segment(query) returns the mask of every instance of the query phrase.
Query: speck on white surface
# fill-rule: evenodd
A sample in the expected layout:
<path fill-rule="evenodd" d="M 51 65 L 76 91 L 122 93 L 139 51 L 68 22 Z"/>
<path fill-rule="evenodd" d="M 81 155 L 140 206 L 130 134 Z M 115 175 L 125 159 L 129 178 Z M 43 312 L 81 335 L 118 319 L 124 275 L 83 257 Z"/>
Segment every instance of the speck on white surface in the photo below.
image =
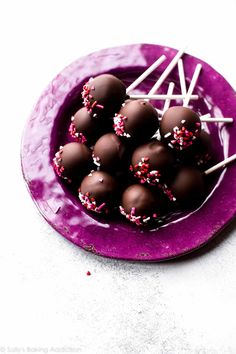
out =
<path fill-rule="evenodd" d="M 0 196 L 1 200 L 0 291 L 0 352 L 54 353 L 123 354 L 236 354 L 236 341 L 235 337 L 236 321 L 235 301 L 236 297 L 236 244 L 235 221 L 228 229 L 206 248 L 196 254 L 177 261 L 155 264 L 116 261 L 98 257 L 79 249 L 56 233 L 40 216 L 29 196 L 21 176 L 19 155 L 22 130 L 31 109 L 43 89 L 60 70 L 78 57 L 102 48 L 131 43 L 158 43 L 180 48 L 188 44 L 188 52 L 205 60 L 221 73 L 236 88 L 235 18 L 236 8 L 235 0 L 222 2 L 192 1 L 168 1 L 130 2 L 122 0 L 115 2 L 102 0 L 85 2 L 73 1 L 10 1 L 0 2 L 0 33 L 1 53 L 0 57 L 1 139 L 1 173 Z"/>

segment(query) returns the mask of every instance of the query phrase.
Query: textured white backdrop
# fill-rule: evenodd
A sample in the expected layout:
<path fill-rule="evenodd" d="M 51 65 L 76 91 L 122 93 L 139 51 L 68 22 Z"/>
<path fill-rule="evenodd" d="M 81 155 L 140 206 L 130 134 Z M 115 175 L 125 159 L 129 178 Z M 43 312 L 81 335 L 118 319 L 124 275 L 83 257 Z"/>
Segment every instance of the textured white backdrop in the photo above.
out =
<path fill-rule="evenodd" d="M 165 354 L 192 353 L 221 354 L 236 353 L 235 329 L 236 269 L 236 221 L 214 242 L 196 255 L 177 261 L 159 264 L 130 263 L 99 258 L 72 245 L 49 227 L 39 214 L 30 198 L 22 180 L 19 157 L 21 132 L 32 107 L 43 89 L 60 70 L 76 58 L 102 48 L 132 43 L 151 43 L 164 44 L 178 48 L 188 43 L 188 52 L 206 61 L 221 73 L 236 88 L 235 18 L 236 0 L 214 1 L 148 1 L 144 2 L 120 0 L 116 1 L 12 1 L 0 1 L 0 73 L 1 151 L 0 198 L 1 204 L 0 287 L 0 352 L 73 353 L 97 354 L 116 353 Z M 91 276 L 85 276 L 89 269 Z"/>

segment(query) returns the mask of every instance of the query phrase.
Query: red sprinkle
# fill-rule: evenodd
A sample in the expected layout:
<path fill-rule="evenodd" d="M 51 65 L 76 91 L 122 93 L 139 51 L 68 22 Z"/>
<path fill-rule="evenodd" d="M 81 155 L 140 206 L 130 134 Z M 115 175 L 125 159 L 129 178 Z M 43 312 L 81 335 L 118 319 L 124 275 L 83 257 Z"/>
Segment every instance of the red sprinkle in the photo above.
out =
<path fill-rule="evenodd" d="M 161 176 L 160 171 L 156 170 L 151 170 L 150 167 L 149 162 L 149 158 L 147 157 L 142 157 L 140 162 L 133 167 L 132 164 L 129 169 L 134 172 L 134 176 L 139 179 L 141 183 L 148 183 L 151 185 L 157 185 L 159 184 L 159 180 Z"/>
<path fill-rule="evenodd" d="M 87 142 L 87 140 L 85 136 L 81 132 L 77 132 L 76 128 L 74 124 L 75 123 L 71 123 L 69 127 L 69 133 L 71 136 L 72 137 L 78 142 L 83 144 Z"/>
<path fill-rule="evenodd" d="M 104 109 L 104 106 L 98 103 L 96 100 L 92 101 L 93 99 L 93 97 L 91 93 L 91 90 L 95 90 L 95 87 L 90 85 L 93 80 L 93 78 L 90 78 L 88 82 L 87 81 L 83 87 L 83 90 L 81 94 L 82 95 L 83 103 L 89 113 L 90 113 L 96 108 Z M 92 87 L 89 87 L 90 86 Z"/>
<path fill-rule="evenodd" d="M 113 121 L 114 123 L 113 127 L 115 131 L 116 135 L 120 136 L 124 136 L 125 137 L 130 138 L 130 134 L 126 133 L 125 128 L 125 122 L 128 118 L 125 116 L 121 114 L 115 114 L 114 118 L 113 116 Z"/>
<path fill-rule="evenodd" d="M 91 272 L 89 271 L 87 271 L 86 275 L 89 276 L 91 275 Z"/>

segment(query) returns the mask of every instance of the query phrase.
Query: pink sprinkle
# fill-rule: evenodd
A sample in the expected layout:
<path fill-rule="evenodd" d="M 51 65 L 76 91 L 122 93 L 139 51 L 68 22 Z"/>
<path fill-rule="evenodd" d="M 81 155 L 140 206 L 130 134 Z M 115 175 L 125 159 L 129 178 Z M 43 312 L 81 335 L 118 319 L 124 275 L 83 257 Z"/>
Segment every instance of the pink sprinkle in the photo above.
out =
<path fill-rule="evenodd" d="M 173 144 L 176 144 L 176 146 L 175 146 L 177 149 L 184 148 L 191 146 L 193 142 L 193 136 L 194 138 L 193 132 L 187 130 L 184 126 L 182 128 L 178 128 L 177 126 L 173 128 L 173 136 L 175 140 L 171 140 L 172 145 Z"/>
<path fill-rule="evenodd" d="M 130 137 L 130 134 L 126 133 L 125 128 L 125 122 L 127 119 L 127 117 L 123 115 L 119 114 L 115 114 L 115 117 L 113 119 L 114 123 L 113 127 L 115 131 L 115 133 L 119 136 L 124 136 L 128 138 Z"/>
<path fill-rule="evenodd" d="M 104 106 L 100 104 L 97 104 L 96 107 L 99 108 L 104 109 Z"/>
<path fill-rule="evenodd" d="M 134 206 L 131 210 L 131 215 L 135 215 L 135 210 L 136 210 Z"/>
<path fill-rule="evenodd" d="M 79 193 L 79 198 L 83 206 L 85 206 L 88 210 L 93 211 L 98 213 L 105 212 L 105 213 L 109 212 L 108 208 L 106 208 L 102 210 L 101 209 L 105 207 L 106 204 L 105 203 L 101 204 L 98 208 L 95 199 L 90 197 L 89 194 L 90 193 L 82 194 L 80 190 Z"/>
<path fill-rule="evenodd" d="M 121 214 L 125 216 L 130 222 L 134 223 L 138 226 L 147 224 L 147 223 L 151 218 L 151 217 L 144 215 L 136 216 L 135 213 L 135 208 L 132 208 L 130 213 L 126 213 L 123 207 L 121 205 L 119 208 Z"/>
<path fill-rule="evenodd" d="M 71 136 L 73 138 L 78 142 L 83 144 L 87 142 L 87 140 L 85 136 L 81 132 L 77 132 L 76 128 L 74 124 L 75 123 L 71 123 L 69 127 L 69 133 Z"/>
<path fill-rule="evenodd" d="M 107 203 L 102 203 L 98 208 L 97 206 L 97 210 L 100 211 L 106 204 Z"/>
<path fill-rule="evenodd" d="M 151 185 L 157 185 L 161 176 L 161 175 L 160 171 L 156 170 L 150 170 L 149 158 L 147 157 L 142 157 L 140 162 L 138 163 L 134 166 L 132 168 L 134 172 L 134 176 L 139 179 L 141 183 L 148 183 Z"/>

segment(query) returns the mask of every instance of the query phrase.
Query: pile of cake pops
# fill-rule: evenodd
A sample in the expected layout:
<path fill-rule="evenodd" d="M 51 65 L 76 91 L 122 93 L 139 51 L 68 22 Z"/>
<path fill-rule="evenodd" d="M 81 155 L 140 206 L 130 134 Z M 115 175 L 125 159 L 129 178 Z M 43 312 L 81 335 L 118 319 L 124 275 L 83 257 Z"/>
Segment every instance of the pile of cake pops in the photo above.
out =
<path fill-rule="evenodd" d="M 159 221 L 167 211 L 179 209 L 192 208 L 204 198 L 206 187 L 206 178 L 212 172 L 225 165 L 236 157 L 231 157 L 210 168 L 214 154 L 210 135 L 202 129 L 202 121 L 231 123 L 233 118 L 214 118 L 209 115 L 201 116 L 188 107 L 190 100 L 199 98 L 193 92 L 201 70 L 201 64 L 197 65 L 190 84 L 187 90 L 182 58 L 184 51 L 179 51 L 166 68 L 148 94 L 144 95 L 131 95 L 130 92 L 135 88 L 167 58 L 163 55 L 157 60 L 139 77 L 127 88 L 121 80 L 110 74 L 103 74 L 90 79 L 84 84 L 82 92 L 82 106 L 70 119 L 69 133 L 74 141 L 61 146 L 53 159 L 53 163 L 56 173 L 77 191 L 78 199 L 87 210 L 100 214 L 113 215 L 118 212 L 131 222 L 139 226 L 151 224 Z M 166 95 L 158 95 L 156 92 L 177 64 L 181 90 L 181 95 L 173 95 L 174 83 L 170 83 Z M 164 100 L 164 106 L 162 111 L 151 104 L 149 100 Z M 169 105 L 172 101 L 181 100 L 182 105 Z"/>

